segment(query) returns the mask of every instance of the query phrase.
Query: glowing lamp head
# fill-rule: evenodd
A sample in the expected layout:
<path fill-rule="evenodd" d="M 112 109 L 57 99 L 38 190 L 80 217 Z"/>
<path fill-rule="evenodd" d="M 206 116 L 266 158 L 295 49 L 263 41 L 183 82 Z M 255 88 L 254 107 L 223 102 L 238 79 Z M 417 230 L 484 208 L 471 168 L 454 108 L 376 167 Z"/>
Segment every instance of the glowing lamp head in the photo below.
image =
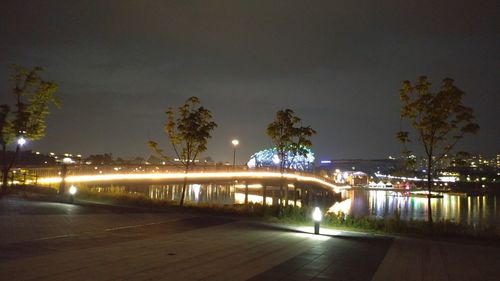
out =
<path fill-rule="evenodd" d="M 312 215 L 314 221 L 317 222 L 321 221 L 322 217 L 321 211 L 320 211 L 319 207 L 315 207 L 315 208 Z"/>
<path fill-rule="evenodd" d="M 235 146 L 239 145 L 239 141 L 236 139 L 232 140 L 233 147 L 234 146 Z"/>
<path fill-rule="evenodd" d="M 69 193 L 72 195 L 76 194 L 77 192 L 77 188 L 73 185 L 71 185 L 69 189 Z"/>
<path fill-rule="evenodd" d="M 27 143 L 26 139 L 25 139 L 22 137 L 20 137 L 17 141 L 18 145 L 22 146 Z"/>

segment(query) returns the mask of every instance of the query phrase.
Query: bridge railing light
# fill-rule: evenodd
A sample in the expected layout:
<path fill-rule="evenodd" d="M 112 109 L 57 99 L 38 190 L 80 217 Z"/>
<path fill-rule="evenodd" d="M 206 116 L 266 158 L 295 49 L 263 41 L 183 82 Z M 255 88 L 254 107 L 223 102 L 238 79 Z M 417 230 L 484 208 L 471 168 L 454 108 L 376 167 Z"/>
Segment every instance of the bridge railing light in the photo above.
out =
<path fill-rule="evenodd" d="M 253 178 L 272 179 L 280 179 L 284 177 L 289 180 L 300 182 L 308 182 L 315 183 L 324 188 L 338 193 L 342 187 L 334 184 L 324 179 L 312 175 L 308 175 L 292 173 L 288 173 L 282 174 L 278 172 L 270 171 L 251 171 L 245 170 L 233 172 L 217 171 L 191 172 L 187 174 L 176 172 L 154 173 L 121 173 L 117 173 L 113 169 L 113 173 L 87 174 L 74 174 L 65 178 L 65 181 L 69 183 L 92 182 L 122 180 L 166 180 L 183 179 L 187 177 L 188 180 L 207 179 Z M 61 177 L 42 177 L 38 179 L 38 183 L 45 184 L 58 183 L 62 181 Z"/>

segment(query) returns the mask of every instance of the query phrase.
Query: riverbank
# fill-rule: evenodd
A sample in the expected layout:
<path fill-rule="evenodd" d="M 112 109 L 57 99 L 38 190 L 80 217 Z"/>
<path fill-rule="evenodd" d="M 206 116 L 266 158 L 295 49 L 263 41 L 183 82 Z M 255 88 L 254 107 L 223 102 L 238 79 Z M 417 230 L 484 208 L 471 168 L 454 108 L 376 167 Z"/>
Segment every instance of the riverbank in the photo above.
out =
<path fill-rule="evenodd" d="M 20 196 L 29 200 L 60 202 L 80 204 L 92 203 L 141 208 L 162 211 L 172 210 L 193 213 L 199 212 L 220 215 L 228 215 L 253 218 L 267 222 L 286 225 L 309 226 L 313 224 L 311 215 L 312 208 L 288 206 L 281 209 L 277 206 L 262 206 L 261 204 L 233 205 L 200 204 L 194 205 L 186 204 L 183 208 L 178 207 L 178 202 L 152 199 L 142 194 L 118 193 L 97 193 L 81 190 L 76 194 L 74 200 L 69 197 L 62 197 L 58 195 L 56 190 L 31 186 L 17 187 L 11 190 L 11 196 Z M 321 221 L 322 227 L 326 227 L 344 230 L 383 234 L 396 234 L 400 235 L 439 238 L 457 238 L 489 240 L 500 240 L 500 227 L 496 225 L 490 226 L 480 226 L 472 227 L 448 221 L 435 221 L 431 227 L 426 221 L 414 220 L 403 220 L 398 212 L 387 218 L 357 217 L 341 213 L 326 213 Z"/>

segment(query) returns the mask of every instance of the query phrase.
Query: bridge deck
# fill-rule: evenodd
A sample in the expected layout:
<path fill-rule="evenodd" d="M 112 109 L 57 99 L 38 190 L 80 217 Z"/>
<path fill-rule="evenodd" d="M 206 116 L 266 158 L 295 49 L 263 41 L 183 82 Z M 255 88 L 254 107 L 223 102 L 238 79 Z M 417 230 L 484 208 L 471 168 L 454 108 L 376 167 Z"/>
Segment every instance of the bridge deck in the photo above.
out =
<path fill-rule="evenodd" d="M 260 182 L 272 184 L 279 184 L 282 180 L 289 183 L 320 188 L 338 193 L 343 189 L 348 188 L 348 186 L 341 186 L 326 178 L 310 173 L 292 171 L 288 170 L 282 173 L 274 169 L 249 169 L 242 167 L 222 167 L 196 167 L 185 174 L 179 166 L 149 166 L 144 167 L 140 166 L 123 168 L 119 167 L 85 165 L 83 166 L 71 166 L 67 167 L 65 182 L 70 183 L 85 183 L 110 182 L 114 183 L 123 182 L 147 182 L 177 183 L 186 180 L 192 183 L 241 181 L 242 182 Z M 59 175 L 61 171 L 61 167 L 53 167 L 49 168 L 29 168 L 30 172 L 39 175 L 36 180 L 38 184 L 56 184 L 62 182 L 62 177 Z"/>

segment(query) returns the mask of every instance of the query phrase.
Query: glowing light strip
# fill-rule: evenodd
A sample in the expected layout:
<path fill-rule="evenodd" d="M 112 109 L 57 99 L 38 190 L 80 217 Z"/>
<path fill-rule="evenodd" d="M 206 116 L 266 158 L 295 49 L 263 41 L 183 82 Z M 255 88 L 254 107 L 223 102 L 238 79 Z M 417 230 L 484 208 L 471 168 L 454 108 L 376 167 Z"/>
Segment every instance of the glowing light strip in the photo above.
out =
<path fill-rule="evenodd" d="M 160 180 L 164 179 L 177 180 L 183 180 L 186 176 L 188 180 L 197 179 L 203 179 L 207 180 L 212 179 L 231 179 L 244 178 L 267 179 L 280 179 L 282 174 L 274 172 L 205 172 L 186 173 L 158 173 L 136 174 L 106 174 L 92 175 L 70 176 L 66 177 L 65 181 L 69 183 L 88 182 L 110 181 L 117 180 Z M 284 173 L 283 177 L 290 180 L 313 182 L 332 188 L 336 192 L 340 192 L 340 189 L 350 188 L 347 186 L 340 187 L 315 177 Z M 39 178 L 37 183 L 44 184 L 60 183 L 63 179 L 60 177 Z"/>
<path fill-rule="evenodd" d="M 264 187 L 260 184 L 247 184 L 249 185 L 242 184 L 238 184 L 234 186 L 237 188 L 244 188 L 248 187 L 250 189 L 260 188 Z"/>
<path fill-rule="evenodd" d="M 393 179 L 398 179 L 406 181 L 427 181 L 427 179 L 425 179 L 414 177 L 413 178 L 407 177 L 402 177 L 389 175 L 385 175 L 377 172 L 376 174 L 375 172 L 375 176 L 378 177 Z M 458 181 L 458 177 L 454 177 L 452 176 L 450 177 L 439 177 L 439 179 L 432 179 L 433 182 L 454 182 Z"/>

